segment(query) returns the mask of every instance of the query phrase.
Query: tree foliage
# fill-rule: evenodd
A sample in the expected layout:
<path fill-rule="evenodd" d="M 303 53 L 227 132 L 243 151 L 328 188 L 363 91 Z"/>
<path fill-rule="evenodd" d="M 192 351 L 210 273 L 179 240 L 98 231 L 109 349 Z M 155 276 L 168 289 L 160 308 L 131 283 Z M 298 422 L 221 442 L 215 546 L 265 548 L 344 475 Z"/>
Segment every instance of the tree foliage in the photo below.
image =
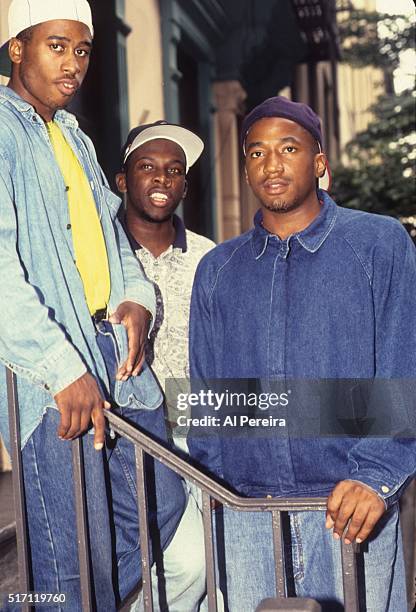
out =
<path fill-rule="evenodd" d="M 375 11 L 353 10 L 342 13 L 338 25 L 342 48 L 342 61 L 357 67 L 361 67 L 370 65 L 393 72 L 399 65 L 401 51 L 410 48 L 414 48 L 415 40 L 415 20 L 403 15 L 391 15 L 379 13 Z"/>
<path fill-rule="evenodd" d="M 365 131 L 358 134 L 345 148 L 350 160 L 350 166 L 337 166 L 334 170 L 334 182 L 332 192 L 335 198 L 341 205 L 396 216 L 407 216 L 415 213 L 415 146 L 416 142 L 415 121 L 415 93 L 409 90 L 397 95 L 383 95 L 372 109 L 374 118 Z"/>
<path fill-rule="evenodd" d="M 400 65 L 400 53 L 415 46 L 415 19 L 408 17 L 354 9 L 342 13 L 338 23 L 342 47 L 342 60 L 356 67 L 374 66 L 384 71 L 386 92 L 371 109 L 374 118 L 365 131 L 360 133 L 345 147 L 349 160 L 348 166 L 338 165 L 334 170 L 333 196 L 343 206 L 401 217 L 415 214 L 415 155 L 414 147 L 416 143 L 415 120 L 415 96 L 411 89 L 395 95 L 392 76 L 395 69 Z"/>

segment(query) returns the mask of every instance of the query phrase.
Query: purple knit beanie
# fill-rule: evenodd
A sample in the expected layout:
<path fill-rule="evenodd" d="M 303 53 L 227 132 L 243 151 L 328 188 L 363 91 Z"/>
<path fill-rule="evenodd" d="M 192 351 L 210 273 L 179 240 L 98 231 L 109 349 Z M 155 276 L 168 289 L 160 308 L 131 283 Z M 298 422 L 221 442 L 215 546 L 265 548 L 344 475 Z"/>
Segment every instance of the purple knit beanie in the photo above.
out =
<path fill-rule="evenodd" d="M 274 117 L 279 117 L 291 120 L 300 125 L 310 133 L 319 144 L 322 150 L 322 142 L 321 121 L 317 114 L 306 104 L 294 102 L 282 96 L 276 96 L 267 99 L 252 110 L 243 120 L 241 132 L 241 143 L 244 151 L 246 137 L 250 129 L 254 123 L 263 118 Z"/>

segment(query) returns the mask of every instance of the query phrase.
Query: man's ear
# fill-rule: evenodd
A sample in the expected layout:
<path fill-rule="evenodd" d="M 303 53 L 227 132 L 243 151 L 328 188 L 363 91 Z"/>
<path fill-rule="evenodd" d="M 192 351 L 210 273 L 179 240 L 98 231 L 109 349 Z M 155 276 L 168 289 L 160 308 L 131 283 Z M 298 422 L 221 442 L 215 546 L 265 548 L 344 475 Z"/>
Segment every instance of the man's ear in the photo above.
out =
<path fill-rule="evenodd" d="M 188 191 L 188 183 L 186 179 L 185 180 L 184 185 L 184 189 L 182 199 L 185 199 L 186 196 Z"/>
<path fill-rule="evenodd" d="M 127 192 L 126 179 L 126 175 L 124 172 L 120 172 L 115 175 L 115 180 L 117 187 L 118 191 L 121 193 L 125 193 Z"/>
<path fill-rule="evenodd" d="M 315 157 L 314 161 L 315 167 L 315 174 L 316 178 L 320 178 L 324 176 L 326 169 L 326 157 L 324 153 L 318 153 Z"/>
<path fill-rule="evenodd" d="M 12 38 L 9 43 L 9 56 L 13 64 L 20 64 L 23 58 L 24 51 L 23 50 L 24 42 L 16 38 Z"/>

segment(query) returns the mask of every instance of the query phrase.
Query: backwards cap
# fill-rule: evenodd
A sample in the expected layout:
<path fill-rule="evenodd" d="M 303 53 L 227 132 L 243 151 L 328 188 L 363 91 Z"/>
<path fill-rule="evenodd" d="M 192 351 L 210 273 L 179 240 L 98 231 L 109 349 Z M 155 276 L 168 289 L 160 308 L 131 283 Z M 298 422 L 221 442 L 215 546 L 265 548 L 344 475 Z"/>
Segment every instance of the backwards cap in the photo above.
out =
<path fill-rule="evenodd" d="M 11 62 L 8 52 L 9 41 L 27 28 L 49 21 L 56 20 L 69 20 L 78 21 L 86 25 L 89 29 L 92 37 L 94 32 L 92 22 L 91 10 L 87 0 L 12 0 L 8 13 L 9 37 L 0 49 L 0 75 L 11 77 Z"/>
<path fill-rule="evenodd" d="M 189 168 L 195 163 L 200 156 L 204 148 L 203 142 L 199 137 L 189 130 L 180 126 L 169 123 L 163 120 L 158 121 L 150 124 L 145 124 L 132 129 L 129 134 L 122 150 L 122 166 L 124 166 L 130 154 L 139 147 L 147 142 L 157 139 L 164 139 L 172 141 L 179 145 L 184 152 L 186 160 L 186 172 L 188 172 Z"/>

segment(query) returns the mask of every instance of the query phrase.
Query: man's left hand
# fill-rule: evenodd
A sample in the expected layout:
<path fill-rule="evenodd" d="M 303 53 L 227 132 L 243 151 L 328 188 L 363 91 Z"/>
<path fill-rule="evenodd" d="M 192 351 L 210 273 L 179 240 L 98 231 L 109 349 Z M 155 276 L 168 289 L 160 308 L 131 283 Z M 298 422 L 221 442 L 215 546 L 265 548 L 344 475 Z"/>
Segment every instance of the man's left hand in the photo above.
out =
<path fill-rule="evenodd" d="M 385 505 L 382 499 L 370 488 L 356 481 L 344 480 L 337 484 L 328 498 L 326 518 L 326 526 L 328 529 L 333 528 L 333 534 L 336 539 L 340 539 L 348 525 L 344 541 L 348 544 L 354 541 L 360 543 L 368 537 L 378 521 L 384 513 L 386 509 Z"/>
<path fill-rule="evenodd" d="M 128 354 L 127 359 L 119 368 L 116 377 L 117 380 L 127 381 L 130 376 L 137 376 L 143 364 L 145 356 L 145 346 L 148 333 L 151 315 L 144 307 L 131 301 L 127 301 L 120 304 L 115 312 L 109 318 L 109 322 L 117 324 L 123 324 L 127 330 L 128 342 Z"/>

